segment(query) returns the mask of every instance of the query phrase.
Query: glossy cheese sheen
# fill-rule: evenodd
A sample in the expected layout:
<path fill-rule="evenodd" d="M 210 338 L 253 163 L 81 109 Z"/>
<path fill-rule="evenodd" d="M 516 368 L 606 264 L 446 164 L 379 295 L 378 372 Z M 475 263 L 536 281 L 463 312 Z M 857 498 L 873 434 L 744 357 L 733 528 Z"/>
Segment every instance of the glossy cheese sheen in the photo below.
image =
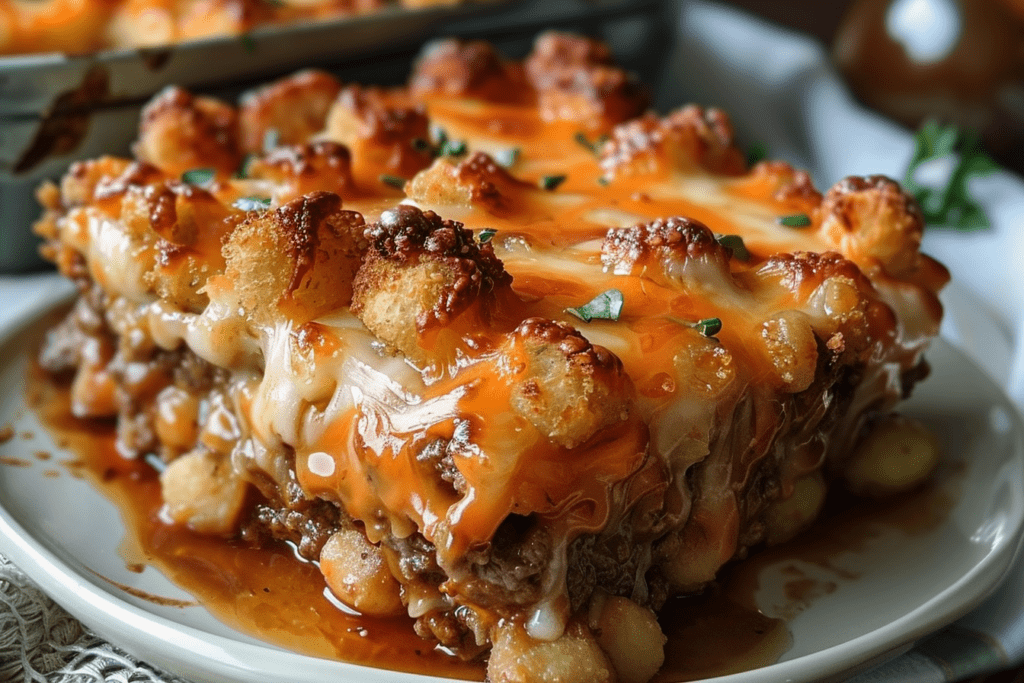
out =
<path fill-rule="evenodd" d="M 523 301 L 515 317 L 544 316 L 577 324 L 581 331 L 617 354 L 642 392 L 654 382 L 660 387 L 680 385 L 670 365 L 678 348 L 671 341 L 691 322 L 714 317 L 723 320 L 719 340 L 736 353 L 745 354 L 745 340 L 758 333 L 761 319 L 793 305 L 791 288 L 754 292 L 741 283 L 753 266 L 732 261 L 737 283 L 711 270 L 680 273 L 682 290 L 648 278 L 617 275 L 601 265 L 597 241 L 610 227 L 586 220 L 587 214 L 609 206 L 644 219 L 679 215 L 700 219 L 719 234 L 742 234 L 755 262 L 778 250 L 823 250 L 815 229 L 786 228 L 777 222 L 783 210 L 772 202 L 748 197 L 743 180 L 721 179 L 708 175 L 598 184 L 600 173 L 593 155 L 575 142 L 560 145 L 539 135 L 521 158 L 539 172 L 569 166 L 577 172 L 558 193 L 525 188 L 526 220 L 519 214 L 503 220 L 481 209 L 454 212 L 470 229 L 498 229 L 492 240 Z M 202 315 L 151 314 L 151 327 L 163 346 L 171 349 L 181 341 L 216 365 L 234 366 L 240 346 L 258 344 L 248 356 L 263 358 L 266 369 L 256 392 L 251 427 L 263 440 L 307 445 L 300 453 L 329 452 L 339 459 L 355 458 L 355 471 L 340 461 L 330 483 L 312 479 L 306 487 L 311 496 L 332 492 L 360 520 L 390 514 L 392 523 L 411 531 L 405 516 L 428 536 L 453 500 L 423 491 L 425 480 L 412 464 L 417 442 L 434 436 L 451 436 L 454 417 L 468 412 L 475 425 L 490 424 L 501 437 L 473 434 L 483 452 L 481 461 L 516 463 L 525 456 L 532 465 L 499 465 L 487 476 L 468 460 L 463 475 L 483 477 L 473 490 L 488 491 L 486 506 L 471 493 L 452 511 L 450 532 L 463 539 L 452 550 L 484 542 L 515 505 L 501 504 L 493 486 L 500 480 L 515 488 L 519 477 L 529 477 L 521 485 L 550 493 L 560 491 L 566 473 L 557 451 L 548 456 L 528 442 L 517 446 L 512 418 L 488 412 L 508 402 L 490 399 L 490 392 L 507 390 L 498 379 L 472 367 L 455 377 L 446 409 L 429 412 L 409 429 L 401 429 L 402 399 L 381 402 L 368 387 L 365 371 L 350 381 L 339 367 L 339 354 L 351 355 L 353 342 L 364 348 L 359 357 L 374 358 L 367 336 L 358 330 L 322 327 L 322 335 L 336 339 L 327 357 L 298 358 L 290 343 L 293 331 L 286 326 L 243 331 L 232 312 L 216 300 Z M 92 220 L 97 256 L 89 261 L 105 264 L 104 287 L 136 300 L 143 295 L 134 286 L 142 277 L 113 267 L 135 267 L 138 258 L 106 220 Z M 565 311 L 613 287 L 625 293 L 622 320 L 582 324 Z M 328 401 L 329 412 L 316 418 L 317 424 L 334 425 L 326 435 L 312 442 L 301 430 L 298 412 L 319 401 Z M 682 390 L 669 390 L 649 400 L 648 419 L 653 432 L 665 431 L 658 419 L 674 401 L 690 401 Z M 913 361 L 921 342 L 917 334 L 899 334 L 909 348 L 891 347 L 884 354 L 895 361 L 892 372 Z M 603 486 L 625 479 L 638 465 L 609 454 L 604 476 L 594 477 Z M 747 355 L 748 381 L 757 384 L 763 359 Z M 571 461 L 592 461 L 595 453 L 615 453 L 599 442 L 590 454 L 571 454 Z M 473 405 L 456 407 L 452 393 L 483 397 Z M 214 193 L 228 201 L 232 197 L 231 185 L 221 185 Z M 416 397 L 426 390 L 416 381 L 404 388 Z M 366 491 L 366 462 L 378 478 Z M 333 381 L 312 392 L 311 378 Z M 564 125 L 545 131 L 552 137 L 567 133 Z M 545 158 L 550 149 L 568 156 L 557 160 Z M 418 203 L 448 216 L 447 207 Z M 374 201 L 363 211 L 368 221 L 374 217 Z M 358 211 L 366 203 L 356 199 L 346 205 Z M 465 119 L 459 131 L 476 133 Z M 162 302 L 150 304 L 153 312 L 163 310 Z M 934 329 L 935 320 L 925 320 L 924 329 Z M 664 359 L 658 361 L 657 348 L 665 349 Z M 300 482 L 306 483 L 299 457 Z M 557 498 L 566 501 L 572 487 Z M 460 535 L 461 526 L 474 531 Z"/>
<path fill-rule="evenodd" d="M 377 364 L 369 338 L 359 330 L 321 326 L 322 335 L 336 340 L 325 357 L 299 358 L 290 343 L 293 330 L 279 326 L 256 331 L 267 368 L 256 392 L 255 413 L 248 418 L 261 439 L 300 445 L 295 468 L 308 495 L 338 499 L 357 520 L 387 517 L 399 535 L 420 528 L 429 540 L 446 545 L 454 556 L 490 538 L 503 518 L 521 508 L 544 514 L 551 507 L 566 515 L 577 495 L 604 510 L 606 494 L 580 493 L 570 473 L 579 461 L 598 474 L 585 478 L 604 490 L 637 470 L 645 444 L 634 439 L 631 457 L 622 458 L 604 441 L 589 445 L 589 452 L 565 453 L 539 443 L 536 435 L 519 440 L 514 417 L 503 414 L 508 401 L 492 394 L 508 390 L 484 363 L 465 369 L 451 382 L 425 387 L 416 380 L 401 388 L 414 398 L 372 389 L 389 383 L 366 365 L 351 378 L 338 360 L 354 355 L 353 343 L 364 349 L 355 355 Z M 501 229 L 493 239 L 523 301 L 519 318 L 537 315 L 575 322 L 585 334 L 617 354 L 642 393 L 652 394 L 641 406 L 652 433 L 671 433 L 678 425 L 661 425 L 661 416 L 673 414 L 672 404 L 689 401 L 671 367 L 679 346 L 672 344 L 689 322 L 717 316 L 724 325 L 718 336 L 725 346 L 743 355 L 745 338 L 758 334 L 758 323 L 772 312 L 788 308 L 791 289 L 755 293 L 714 273 L 682 273 L 683 290 L 671 289 L 652 280 L 607 273 L 594 249 L 574 246 L 592 244 L 609 226 L 592 227 L 579 219 L 578 203 L 532 191 L 538 222 L 515 221 L 514 237 Z M 461 502 L 434 487 L 415 464 L 415 453 L 432 438 L 450 438 L 458 416 L 468 419 L 480 457 L 463 461 L 459 469 L 473 484 Z M 779 227 L 770 202 L 754 204 L 726 182 L 706 178 L 694 187 L 715 189 L 721 198 L 700 210 L 709 226 L 730 233 L 736 226 L 736 207 L 759 206 L 760 218 L 743 221 L 757 226 L 756 239 L 778 237 L 783 246 L 821 249 L 815 231 Z M 612 287 L 622 290 L 626 300 L 622 320 L 581 324 L 564 311 Z M 214 343 L 210 334 L 224 338 L 226 322 L 209 321 L 211 309 L 187 323 L 189 349 L 211 349 L 208 361 L 230 365 L 219 353 L 239 347 L 237 342 Z M 908 348 L 890 347 L 881 360 L 880 371 L 896 373 L 914 358 L 922 340 L 910 330 L 900 334 Z M 643 202 L 628 202 L 648 216 L 692 215 L 693 204 L 673 198 L 661 202 L 648 197 Z M 315 418 L 316 425 L 331 425 L 317 440 L 301 430 L 299 412 L 312 403 L 327 401 L 328 409 Z M 328 452 L 337 460 L 333 476 L 326 478 L 308 474 L 303 455 Z M 559 503 L 517 505 L 515 495 L 499 493 L 509 489 L 553 497 Z M 483 229 L 497 224 L 487 212 L 476 210 L 460 216 L 467 226 Z M 617 191 L 596 184 L 593 191 L 601 198 L 583 201 L 584 206 L 616 205 Z M 574 533 L 602 528 L 608 517 L 585 515 L 590 523 L 573 514 Z M 764 359 L 747 355 L 748 381 L 757 384 Z M 172 348 L 180 336 L 166 332 L 161 317 L 153 322 L 159 339 L 171 334 L 165 345 Z M 743 264 L 733 263 L 737 273 L 751 272 Z M 933 329 L 934 320 L 925 320 L 924 329 Z M 444 537 L 434 536 L 442 522 Z M 757 259 L 757 241 L 749 246 Z M 313 377 L 328 386 L 312 386 Z"/>
<path fill-rule="evenodd" d="M 122 511 L 126 524 L 125 555 L 130 567 L 139 561 L 154 562 L 170 577 L 202 600 L 203 605 L 228 623 L 269 642 L 314 656 L 340 659 L 425 674 L 480 680 L 483 673 L 478 665 L 459 664 L 441 652 L 432 651 L 413 635 L 403 619 L 389 621 L 351 615 L 323 600 L 323 580 L 313 566 L 297 560 L 289 547 L 255 550 L 197 534 L 183 527 L 168 529 L 159 520 L 160 499 L 155 471 L 141 461 L 126 461 L 114 451 L 112 427 L 73 417 L 66 388 L 35 367 L 30 370 L 29 403 L 49 431 L 75 457 L 65 464 L 74 473 L 85 473 Z M 754 605 L 763 569 L 770 567 L 791 578 L 783 587 L 785 603 L 774 608 L 794 616 L 837 587 L 809 577 L 800 567 L 821 567 L 855 583 L 857 573 L 841 573 L 837 559 L 857 552 L 865 542 L 879 535 L 879 529 L 894 530 L 911 537 L 926 532 L 947 517 L 951 501 L 947 492 L 931 487 L 884 503 L 836 499 L 818 524 L 804 536 L 731 568 L 719 588 L 705 595 L 670 601 L 660 615 L 669 639 L 667 662 L 655 681 L 697 680 L 772 664 L 791 645 L 783 621 L 763 615 Z M 158 605 L 169 599 L 149 597 Z"/>
<path fill-rule="evenodd" d="M 799 487 L 822 492 L 874 414 L 888 412 L 924 372 L 923 354 L 942 317 L 937 294 L 947 278 L 943 268 L 918 251 L 922 226 L 914 202 L 888 178 L 850 178 L 821 196 L 803 173 L 775 161 L 744 169 L 721 112 L 688 107 L 668 115 L 615 120 L 615 83 L 625 83 L 590 42 L 555 35 L 523 64 L 502 61 L 478 45 L 442 44 L 424 58 L 408 89 L 343 87 L 315 130 L 278 130 L 282 144 L 242 159 L 243 141 L 264 138 L 278 93 L 301 121 L 310 75 L 273 83 L 238 109 L 171 89 L 146 108 L 136 162 L 104 158 L 72 169 L 39 226 L 57 263 L 88 292 L 71 321 L 95 343 L 95 359 L 80 358 L 72 395 L 84 414 L 123 413 L 119 447 L 128 454 L 154 413 L 160 452 L 174 472 L 200 472 L 224 529 L 260 527 L 299 543 L 314 560 L 328 532 L 365 546 L 399 594 L 391 597 L 429 634 L 469 659 L 523 638 L 555 646 L 579 631 L 590 601 L 606 592 L 632 601 L 639 610 L 708 586 L 722 565 L 770 539 L 784 539 L 812 520 L 816 507 L 786 526 L 770 513 Z M 324 571 L 341 601 L 371 600 L 334 574 L 354 571 L 343 559 Z M 191 504 L 194 479 L 166 476 L 164 496 Z M 597 56 L 568 79 L 557 62 L 575 49 Z M 193 159 L 209 160 L 213 178 L 186 183 Z M 100 310 L 108 330 L 89 327 Z M 531 662 L 505 652 L 497 661 Z M 590 76 L 602 86 L 577 89 Z"/>
<path fill-rule="evenodd" d="M 520 316 L 540 315 L 576 322 L 564 309 L 585 303 L 602 291 L 616 287 L 625 293 L 626 303 L 621 322 L 593 322 L 580 328 L 620 355 L 631 375 L 643 382 L 647 367 L 664 368 L 664 364 L 650 363 L 651 358 L 636 338 L 635 326 L 644 326 L 648 346 L 664 346 L 686 322 L 718 316 L 724 323 L 719 337 L 731 348 L 730 340 L 756 334 L 758 318 L 786 307 L 789 290 L 759 297 L 739 286 L 696 275 L 685 277 L 683 291 L 669 290 L 647 279 L 617 276 L 601 267 L 598 252 L 573 247 L 578 240 L 587 245 L 607 231 L 608 225 L 590 225 L 578 217 L 593 207 L 617 205 L 620 189 L 597 187 L 595 164 L 590 164 L 597 198 L 574 203 L 533 190 L 531 200 L 539 212 L 534 223 L 517 218 L 510 231 L 500 229 L 494 240 L 507 269 L 513 276 L 513 288 L 528 299 Z M 624 203 L 640 217 L 681 215 L 700 217 L 715 229 L 729 234 L 744 233 L 736 229 L 738 208 L 744 225 L 755 228 L 749 247 L 756 257 L 759 244 L 815 250 L 822 248 L 814 231 L 779 227 L 771 202 L 753 203 L 729 183 L 707 178 L 689 191 L 685 183 L 681 194 L 699 196 L 710 188 L 718 195 L 702 206 L 677 199 L 678 190 L 662 202 L 647 195 L 639 202 L 631 198 L 641 190 L 630 192 Z M 169 349 L 182 340 L 217 365 L 233 365 L 224 353 L 236 354 L 240 335 L 225 331 L 236 324 L 232 316 L 219 321 L 212 317 L 224 307 L 211 307 L 201 316 L 157 316 L 151 322 L 155 333 Z M 261 336 L 265 363 L 276 370 L 265 375 L 258 394 L 267 396 L 275 411 L 315 401 L 317 397 L 300 395 L 303 382 L 287 371 L 294 359 L 289 356 L 287 328 L 249 332 L 244 337 Z M 106 264 L 105 287 L 134 299 L 141 295 L 131 286 L 143 278 L 110 270 L 115 264 L 132 265 L 139 260 L 124 243 L 126 239 L 110 235 L 109 221 L 91 221 L 99 227 L 93 240 L 104 256 L 90 261 Z M 297 418 L 262 411 L 252 423 L 292 444 L 303 440 L 293 429 Z M 502 224 L 484 211 L 474 211 L 461 217 L 468 227 L 483 229 Z M 345 330 L 327 330 L 326 334 L 336 333 L 343 346 L 352 335 Z M 171 333 L 173 320 L 184 320 L 188 332 Z M 654 332 L 646 322 L 653 318 L 666 321 Z M 334 392 L 360 391 L 358 387 L 335 387 Z M 340 414 L 324 417 L 326 423 L 340 421 Z M 406 498 L 412 486 L 398 496 Z M 755 377 L 761 372 L 754 367 L 751 374 Z M 666 185 L 676 191 L 679 183 Z M 510 241 L 511 250 L 500 247 Z M 918 342 L 911 334 L 907 342 Z"/>
<path fill-rule="evenodd" d="M 160 486 L 157 473 L 143 461 L 124 460 L 115 450 L 112 427 L 75 418 L 71 413 L 67 389 L 33 367 L 30 383 L 31 403 L 53 436 L 71 450 L 75 458 L 68 466 L 88 476 L 122 511 L 127 533 L 125 544 L 134 548 L 133 558 L 157 565 L 170 578 L 194 594 L 208 610 L 227 623 L 277 645 L 314 657 L 345 660 L 366 665 L 472 680 L 481 679 L 480 666 L 456 661 L 442 652 L 430 648 L 413 635 L 406 618 L 382 619 L 353 615 L 335 607 L 315 565 L 296 560 L 293 549 L 285 545 L 257 549 L 192 532 L 184 526 L 168 526 L 161 522 Z M 162 605 L 167 598 L 149 598 Z"/>

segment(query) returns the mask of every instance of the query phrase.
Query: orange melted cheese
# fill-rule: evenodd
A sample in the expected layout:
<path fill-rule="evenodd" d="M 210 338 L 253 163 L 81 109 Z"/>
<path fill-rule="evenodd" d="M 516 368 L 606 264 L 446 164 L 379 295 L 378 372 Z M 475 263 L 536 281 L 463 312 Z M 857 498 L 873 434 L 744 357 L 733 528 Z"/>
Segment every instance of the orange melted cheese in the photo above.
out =
<path fill-rule="evenodd" d="M 210 37 L 239 35 L 259 26 L 354 16 L 379 11 L 398 3 L 387 0 L 323 0 L 270 3 L 259 0 L 1 0 L 0 5 L 0 55 L 49 52 L 84 53 L 98 50 L 158 46 Z M 399 3 L 417 7 L 433 4 L 430 0 L 418 0 L 414 3 Z"/>
<path fill-rule="evenodd" d="M 237 419 L 224 434 L 234 468 L 243 479 L 257 472 L 282 486 L 291 469 L 305 497 L 336 502 L 375 544 L 419 534 L 433 546 L 445 575 L 440 604 L 473 604 L 461 586 L 475 577 L 469 555 L 486 550 L 510 514 L 540 520 L 551 532 L 553 558 L 535 611 L 568 620 L 565 581 L 567 547 L 577 538 L 636 526 L 647 539 L 670 535 L 690 554 L 707 557 L 712 572 L 749 544 L 744 535 L 761 509 L 745 496 L 767 472 L 778 479 L 775 497 L 786 498 L 799 481 L 848 449 L 869 409 L 887 410 L 899 399 L 939 324 L 945 269 L 917 251 L 921 221 L 893 183 L 879 179 L 845 181 L 823 198 L 785 164 L 768 164 L 742 172 L 709 168 L 712 142 L 687 142 L 694 115 L 664 120 L 639 139 L 620 126 L 600 145 L 581 145 L 582 123 L 552 117 L 527 93 L 516 103 L 400 90 L 379 93 L 394 131 L 421 116 L 467 148 L 457 157 L 424 158 L 401 192 L 378 180 L 415 156 L 345 154 L 322 144 L 356 135 L 345 123 L 326 127 L 299 147 L 290 171 L 265 154 L 244 179 L 222 168 L 205 188 L 182 188 L 174 148 L 204 142 L 160 127 L 158 107 L 141 140 L 148 166 L 107 159 L 74 169 L 62 188 L 66 197 L 83 185 L 95 199 L 53 205 L 38 230 L 80 257 L 54 253 L 67 272 L 82 257 L 92 278 L 115 300 L 124 335 L 142 329 L 163 349 L 186 348 L 227 372 L 227 393 Z M 478 238 L 458 251 L 402 255 L 401 217 L 430 215 L 399 208 L 410 205 L 462 224 Z M 491 288 L 462 304 L 456 283 L 397 331 L 389 326 L 459 258 L 474 259 Z M 321 193 L 292 199 L 295 178 L 330 157 L 332 173 L 351 175 L 340 202 Z M 189 239 L 146 230 L 160 218 L 151 197 L 169 187 L 180 227 L 191 219 L 200 231 Z M 583 321 L 569 311 L 614 288 L 625 301 L 618 319 Z M 684 590 L 711 577 L 689 578 L 685 568 L 665 570 L 674 589 Z M 440 478 L 429 449 L 449 454 L 454 479 Z M 232 204 L 252 195 L 266 197 L 267 206 L 247 213 Z M 436 268 L 417 286 L 400 289 L 413 268 Z M 727 235 L 741 237 L 750 258 L 716 241 Z M 790 229 L 779 218 L 805 212 L 810 226 Z M 579 394 L 554 411 L 551 396 L 563 390 Z M 390 303 L 373 300 L 374 288 L 397 287 Z M 302 181 L 312 192 L 328 172 L 309 172 Z M 506 170 L 492 161 L 514 148 L 519 154 Z M 485 270 L 490 248 L 501 263 L 499 276 Z M 330 297 L 354 288 L 352 309 Z M 565 176 L 557 187 L 543 189 L 548 176 Z M 701 322 L 714 319 L 722 326 L 702 333 Z M 673 563 L 669 542 L 658 561 Z M 83 403 L 80 414 L 103 411 Z M 563 371 L 571 388 L 556 385 Z"/>

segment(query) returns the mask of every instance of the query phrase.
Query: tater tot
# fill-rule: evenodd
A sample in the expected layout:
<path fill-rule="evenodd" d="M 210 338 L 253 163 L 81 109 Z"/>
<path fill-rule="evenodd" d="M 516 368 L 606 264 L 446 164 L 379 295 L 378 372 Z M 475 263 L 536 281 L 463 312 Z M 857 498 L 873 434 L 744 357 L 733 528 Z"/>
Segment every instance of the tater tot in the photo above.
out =
<path fill-rule="evenodd" d="M 654 612 L 624 597 L 617 596 L 595 597 L 592 613 L 597 612 L 594 623 L 597 642 L 611 661 L 618 676 L 619 683 L 647 683 L 661 667 L 665 660 L 664 647 L 667 640 L 661 629 Z"/>
<path fill-rule="evenodd" d="M 337 598 L 360 613 L 373 616 L 385 616 L 403 613 L 404 609 L 400 596 L 399 585 L 391 573 L 379 549 L 373 545 L 356 529 L 344 529 L 333 534 L 321 550 L 320 566 L 328 586 Z"/>
<path fill-rule="evenodd" d="M 247 485 L 232 472 L 230 460 L 218 454 L 197 450 L 184 455 L 170 463 L 160 478 L 165 513 L 173 520 L 201 533 L 224 534 L 233 531 L 244 501 Z"/>
<path fill-rule="evenodd" d="M 513 622 L 507 622 L 498 628 L 498 633 L 493 636 L 494 644 L 488 664 L 488 680 L 492 683 L 617 683 L 615 673 L 607 658 L 586 626 L 577 622 L 570 624 L 561 637 L 553 641 L 538 641 L 530 637 L 522 626 Z"/>
<path fill-rule="evenodd" d="M 859 495 L 886 495 L 908 490 L 921 484 L 930 474 L 938 463 L 940 449 L 935 436 L 919 421 L 900 415 L 891 415 L 878 422 L 864 438 L 845 467 L 844 474 L 848 486 Z"/>

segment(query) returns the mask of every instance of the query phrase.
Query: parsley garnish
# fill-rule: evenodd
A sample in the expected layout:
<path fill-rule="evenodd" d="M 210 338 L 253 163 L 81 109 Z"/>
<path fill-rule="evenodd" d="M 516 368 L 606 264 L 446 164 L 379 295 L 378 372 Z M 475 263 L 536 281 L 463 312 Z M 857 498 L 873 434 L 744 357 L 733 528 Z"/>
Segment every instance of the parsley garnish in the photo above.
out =
<path fill-rule="evenodd" d="M 256 154 L 249 153 L 243 159 L 239 169 L 235 172 L 234 177 L 237 179 L 247 179 L 249 176 L 253 162 L 258 158 Z"/>
<path fill-rule="evenodd" d="M 454 141 L 446 139 L 438 145 L 437 152 L 438 156 L 461 156 L 467 153 L 467 144 L 463 141 Z"/>
<path fill-rule="evenodd" d="M 610 289 L 598 295 L 588 303 L 577 308 L 568 308 L 564 310 L 588 323 L 593 319 L 618 320 L 624 304 L 624 298 L 622 292 L 617 289 Z"/>
<path fill-rule="evenodd" d="M 520 155 L 521 151 L 519 147 L 514 147 L 500 151 L 495 154 L 495 161 L 504 168 L 510 168 L 516 164 Z"/>
<path fill-rule="evenodd" d="M 928 223 L 963 230 L 973 230 L 991 227 L 989 221 L 982 208 L 970 195 L 968 183 L 971 178 L 985 175 L 998 169 L 998 165 L 981 149 L 980 135 L 975 131 L 963 131 L 952 125 L 942 126 L 936 120 L 932 119 L 925 122 L 915 135 L 915 151 L 903 180 L 904 185 L 920 204 L 923 216 Z M 925 162 L 952 156 L 959 155 L 943 187 L 936 188 L 923 185 L 915 179 L 916 172 Z"/>
<path fill-rule="evenodd" d="M 807 214 L 799 213 L 801 214 L 795 214 L 778 217 L 777 222 L 783 226 L 797 228 L 807 227 L 811 225 L 811 220 Z"/>
<path fill-rule="evenodd" d="M 596 155 L 600 153 L 601 147 L 609 140 L 609 136 L 607 134 L 603 134 L 591 141 L 584 132 L 580 131 L 574 135 L 574 139 L 576 142 Z"/>
<path fill-rule="evenodd" d="M 722 320 L 716 317 L 717 318 L 709 318 L 700 320 L 695 324 L 695 328 L 704 336 L 709 337 L 713 337 L 721 331 L 722 327 Z"/>
<path fill-rule="evenodd" d="M 233 202 L 233 206 L 244 211 L 262 211 L 270 208 L 271 203 L 271 199 L 267 197 L 251 196 L 237 199 Z"/>
<path fill-rule="evenodd" d="M 436 143 L 432 144 L 427 140 L 420 138 L 416 138 L 412 140 L 412 145 L 418 152 L 429 152 L 433 157 L 450 156 L 458 157 L 466 154 L 468 150 L 467 145 L 465 141 L 456 141 L 449 139 L 446 131 L 440 127 L 434 127 L 431 132 Z"/>
<path fill-rule="evenodd" d="M 243 46 L 247 52 L 254 52 L 257 47 L 255 38 L 251 34 L 247 33 L 242 33 L 239 38 Z"/>
<path fill-rule="evenodd" d="M 378 177 L 380 181 L 385 184 L 403 191 L 407 180 L 396 176 L 386 174 L 382 174 Z"/>
<path fill-rule="evenodd" d="M 744 262 L 750 260 L 750 255 L 741 236 L 733 234 L 723 235 L 716 234 L 715 237 L 717 242 L 722 246 L 731 250 L 733 257 Z"/>
<path fill-rule="evenodd" d="M 545 190 L 552 191 L 558 187 L 567 179 L 567 175 L 553 175 L 542 177 L 540 181 L 540 187 Z"/>
<path fill-rule="evenodd" d="M 768 148 L 766 144 L 762 142 L 756 142 L 749 145 L 746 151 L 746 159 L 748 166 L 753 166 L 759 162 L 767 158 L 768 154 Z"/>
<path fill-rule="evenodd" d="M 497 230 L 490 228 L 484 228 L 478 235 L 478 240 L 480 244 L 484 244 L 490 241 L 497 232 Z"/>
<path fill-rule="evenodd" d="M 204 186 L 209 184 L 215 177 L 216 173 L 215 169 L 209 168 L 198 168 L 186 171 L 182 173 L 181 178 L 182 182 L 194 186 Z"/>

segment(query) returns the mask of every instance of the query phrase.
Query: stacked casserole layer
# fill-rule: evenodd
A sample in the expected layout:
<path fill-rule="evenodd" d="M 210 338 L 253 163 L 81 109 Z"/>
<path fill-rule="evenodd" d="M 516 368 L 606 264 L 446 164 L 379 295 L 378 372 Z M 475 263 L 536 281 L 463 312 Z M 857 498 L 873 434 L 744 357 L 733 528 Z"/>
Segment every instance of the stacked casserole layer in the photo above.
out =
<path fill-rule="evenodd" d="M 914 202 L 890 179 L 849 177 L 821 196 L 805 174 L 776 161 L 748 168 L 724 113 L 691 105 L 661 117 L 646 111 L 646 91 L 591 40 L 548 33 L 523 63 L 505 60 L 484 43 L 440 42 L 422 56 L 406 88 L 384 89 L 341 83 L 320 71 L 296 74 L 248 95 L 237 107 L 178 89 L 163 91 L 145 110 L 134 160 L 109 157 L 76 164 L 59 185 L 40 190 L 47 213 L 37 226 L 51 259 L 82 289 L 79 302 L 42 351 L 45 368 L 73 372 L 72 403 L 78 416 L 118 416 L 119 447 L 126 458 L 158 453 L 168 522 L 257 544 L 286 541 L 319 567 L 339 600 L 367 615 L 410 614 L 419 633 L 465 658 L 488 657 L 492 681 L 646 681 L 661 666 L 664 639 L 654 613 L 669 596 L 706 588 L 723 564 L 757 546 L 789 539 L 818 515 L 829 480 L 848 474 L 863 488 L 879 487 L 854 451 L 861 432 L 885 416 L 927 371 L 922 355 L 939 324 L 945 269 L 918 251 L 923 223 Z"/>

